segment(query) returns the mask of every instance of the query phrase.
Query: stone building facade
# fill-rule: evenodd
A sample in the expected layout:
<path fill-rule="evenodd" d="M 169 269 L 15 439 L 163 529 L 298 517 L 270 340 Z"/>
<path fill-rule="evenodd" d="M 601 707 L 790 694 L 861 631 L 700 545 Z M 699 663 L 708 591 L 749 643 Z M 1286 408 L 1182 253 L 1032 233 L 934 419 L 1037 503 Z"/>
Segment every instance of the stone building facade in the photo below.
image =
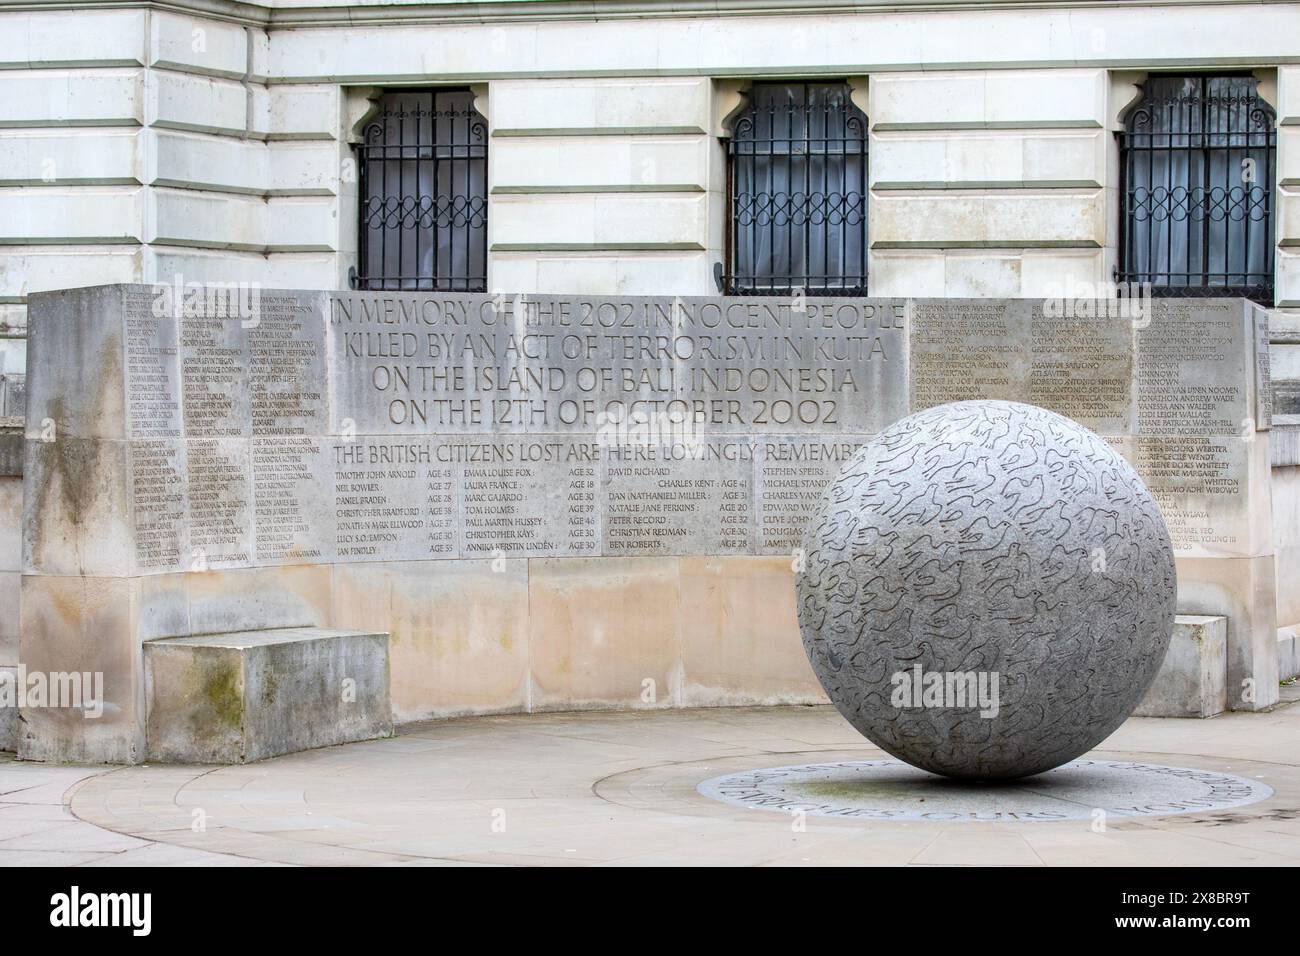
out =
<path fill-rule="evenodd" d="M 1278 412 L 1296 411 L 1300 376 L 1300 3 L 1188 2 L 1098 4 L 1050 0 L 898 2 L 638 0 L 493 0 L 489 3 L 309 0 L 125 2 L 0 0 L 0 416 L 22 415 L 26 298 L 43 290 L 113 283 L 248 283 L 292 289 L 443 288 L 524 293 L 697 295 L 813 286 L 829 272 L 837 290 L 900 297 L 1048 297 L 1090 294 L 1127 275 L 1210 294 L 1246 291 L 1272 311 L 1271 350 Z M 1121 151 L 1136 114 L 1160 90 L 1245 103 L 1213 161 L 1153 160 L 1210 131 L 1207 112 Z M 17 664 L 21 455 L 9 448 L 0 462 L 0 667 Z M 803 153 L 821 153 L 819 209 L 790 177 L 796 146 L 787 126 L 784 160 L 772 160 L 773 127 L 742 144 L 741 123 L 768 102 L 826 108 L 840 125 L 805 126 Z M 1300 491 L 1294 435 L 1274 429 L 1275 579 L 1294 584 L 1300 574 Z M 730 615 L 761 631 L 768 616 L 747 606 L 747 595 L 789 589 L 781 560 L 757 558 L 743 581 L 699 558 L 694 599 L 701 608 L 728 591 Z M 1178 220 L 1199 210 L 1208 231 L 1220 213 L 1236 223 L 1195 251 L 1158 251 L 1131 208 L 1135 204 Z M 802 699 L 816 692 L 796 654 L 773 657 L 772 673 L 718 701 Z M 792 210 L 800 224 L 861 226 L 795 258 L 749 228 L 755 221 L 788 230 Z M 653 604 L 664 568 L 648 565 L 617 585 L 630 588 L 623 627 Z M 417 142 L 401 141 L 402 118 L 419 109 L 465 118 L 461 133 L 412 125 Z M 1275 588 L 1284 655 L 1300 618 L 1300 587 Z M 768 176 L 764 210 L 737 203 L 743 176 Z M 483 675 L 477 698 L 517 707 L 516 690 Z M 411 242 L 421 223 L 436 230 L 432 247 L 376 253 L 377 244 Z M 306 603 L 339 601 L 282 572 L 275 586 L 300 587 Z M 441 170 L 463 179 L 445 194 L 420 184 Z M 792 280 L 743 289 L 757 268 Z M 507 621 L 515 595 L 482 600 Z M 553 588 L 557 620 L 566 613 L 563 582 Z M 573 699 L 601 700 L 601 687 L 574 689 Z M 1242 575 L 1273 577 L 1246 562 Z"/>

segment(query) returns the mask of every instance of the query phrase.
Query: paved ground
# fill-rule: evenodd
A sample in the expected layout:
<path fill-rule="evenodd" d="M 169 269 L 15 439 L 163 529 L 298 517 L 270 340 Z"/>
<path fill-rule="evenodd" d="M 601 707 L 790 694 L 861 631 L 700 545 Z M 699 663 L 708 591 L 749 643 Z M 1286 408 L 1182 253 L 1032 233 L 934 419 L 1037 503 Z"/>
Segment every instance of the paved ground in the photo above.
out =
<path fill-rule="evenodd" d="M 720 774 L 801 763 L 881 758 L 830 707 L 807 707 L 614 714 L 567 714 L 477 718 L 408 727 L 396 738 L 293 755 L 242 767 L 70 768 L 0 761 L 0 864 L 371 864 L 398 865 L 501 864 L 906 864 L 1113 865 L 1300 864 L 1300 709 L 1292 703 L 1267 714 L 1231 714 L 1210 721 L 1132 719 L 1090 756 L 1231 773 L 1266 783 L 1275 793 L 1255 805 L 1208 813 L 1112 820 L 1098 833 L 1088 821 L 1013 823 L 861 822 L 809 816 L 798 826 L 783 814 L 730 806 L 698 795 L 695 785 Z"/>

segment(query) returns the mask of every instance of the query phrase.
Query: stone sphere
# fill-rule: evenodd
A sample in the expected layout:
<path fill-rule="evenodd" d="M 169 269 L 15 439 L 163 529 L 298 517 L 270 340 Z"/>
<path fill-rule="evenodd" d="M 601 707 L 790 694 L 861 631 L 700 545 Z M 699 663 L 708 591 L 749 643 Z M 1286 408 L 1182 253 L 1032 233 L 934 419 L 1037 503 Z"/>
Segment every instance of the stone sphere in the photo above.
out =
<path fill-rule="evenodd" d="M 1000 401 L 966 401 L 936 407 L 902 419 L 860 449 L 826 490 L 804 536 L 804 564 L 797 581 L 798 618 L 806 652 L 829 698 L 856 729 L 889 754 L 927 771 L 959 778 L 1017 778 L 1050 770 L 1086 752 L 1111 734 L 1140 702 L 1161 664 L 1172 632 L 1176 593 L 1174 557 L 1166 524 L 1151 494 L 1129 464 L 1099 437 L 1069 418 L 1030 405 Z"/>

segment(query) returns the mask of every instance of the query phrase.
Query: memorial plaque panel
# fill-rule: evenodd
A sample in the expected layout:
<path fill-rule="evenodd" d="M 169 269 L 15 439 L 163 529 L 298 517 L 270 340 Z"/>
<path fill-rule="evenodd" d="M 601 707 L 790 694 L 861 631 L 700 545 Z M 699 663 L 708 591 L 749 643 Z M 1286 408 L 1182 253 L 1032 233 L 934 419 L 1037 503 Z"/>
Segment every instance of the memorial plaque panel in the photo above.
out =
<path fill-rule="evenodd" d="M 847 436 L 825 440 L 796 436 L 777 436 L 759 440 L 755 464 L 753 520 L 756 552 L 764 554 L 790 554 L 801 548 L 806 521 L 814 513 L 823 490 L 869 436 Z"/>
<path fill-rule="evenodd" d="M 124 340 L 127 434 L 128 438 L 179 438 L 182 434 L 181 375 L 177 318 L 174 314 L 158 309 L 158 297 L 148 290 L 131 287 L 124 292 L 121 323 Z"/>
<path fill-rule="evenodd" d="M 186 472 L 185 493 L 188 503 L 188 556 L 191 570 L 198 570 L 249 566 L 252 562 L 252 513 L 251 508 L 249 444 L 244 438 L 193 438 L 186 443 Z"/>
<path fill-rule="evenodd" d="M 820 434 L 829 431 L 875 432 L 903 413 L 906 366 L 903 303 L 892 300 L 813 300 L 798 311 L 788 299 L 634 298 L 615 299 L 545 296 L 528 299 L 480 296 L 440 299 L 431 295 L 355 293 L 330 296 L 329 323 L 336 406 L 332 430 L 367 434 L 589 432 L 641 420 L 684 430 L 749 434 L 774 431 Z"/>
<path fill-rule="evenodd" d="M 1246 430 L 1254 431 L 1254 414 L 1248 403 L 1250 381 L 1256 370 L 1246 362 L 1253 349 L 1253 328 L 1247 333 L 1245 305 L 1240 301 L 1202 302 L 1164 299 L 1155 308 L 1151 317 L 1138 328 L 1136 433 L 1140 435 L 1229 435 L 1241 437 Z"/>
<path fill-rule="evenodd" d="M 1250 465 L 1249 442 L 1242 438 L 1215 436 L 1138 436 L 1134 441 L 1131 461 L 1155 497 L 1167 524 L 1176 553 L 1201 555 L 1218 553 L 1246 555 L 1251 544 L 1248 490 Z"/>
<path fill-rule="evenodd" d="M 1028 401 L 1074 419 L 1099 434 L 1129 434 L 1133 426 L 1133 364 L 1134 324 L 1129 318 L 1110 316 L 1094 306 L 1086 315 L 1055 315 L 1038 308 L 1032 316 L 1028 347 L 1031 352 Z"/>
<path fill-rule="evenodd" d="M 1165 508 L 1180 554 L 1251 554 L 1249 426 L 1256 418 L 1266 325 L 1240 303 L 1164 300 L 1134 321 L 1093 302 L 1073 311 L 1039 300 L 811 300 L 800 308 L 787 299 L 523 296 L 262 291 L 251 314 L 142 287 L 122 287 L 117 330 L 98 330 L 87 341 L 120 343 L 137 573 L 307 563 L 515 557 L 781 554 L 798 549 L 805 519 L 827 481 L 866 439 L 911 410 L 966 398 L 1005 398 L 1037 404 L 1074 418 L 1123 448 Z"/>

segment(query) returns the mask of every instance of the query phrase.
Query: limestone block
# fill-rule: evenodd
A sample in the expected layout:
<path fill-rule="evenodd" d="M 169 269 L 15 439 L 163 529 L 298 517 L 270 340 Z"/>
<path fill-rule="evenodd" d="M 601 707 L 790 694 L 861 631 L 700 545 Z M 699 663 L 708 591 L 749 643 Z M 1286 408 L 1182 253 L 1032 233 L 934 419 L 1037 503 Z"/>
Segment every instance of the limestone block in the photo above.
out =
<path fill-rule="evenodd" d="M 493 83 L 491 93 L 492 128 L 494 137 L 507 132 L 546 133 L 593 131 L 613 133 L 627 131 L 704 133 L 709 127 L 711 84 L 706 77 L 646 77 L 637 79 L 505 80 Z"/>
<path fill-rule="evenodd" d="M 1280 65 L 1277 70 L 1277 92 L 1276 107 L 1279 126 L 1288 125 L 1287 121 L 1300 120 L 1300 66 L 1292 65 Z"/>
<path fill-rule="evenodd" d="M 178 131 L 160 130 L 152 134 L 148 141 L 152 151 L 153 185 L 194 189 L 205 189 L 261 195 L 266 192 L 269 178 L 270 154 L 265 144 L 255 141 Z"/>
<path fill-rule="evenodd" d="M 681 660 L 678 626 L 680 615 L 677 558 L 628 558 L 617 560 L 581 559 L 532 559 L 529 569 L 529 637 L 532 682 L 531 709 L 536 711 L 611 707 L 623 709 L 673 706 L 680 700 Z"/>
<path fill-rule="evenodd" d="M 650 251 L 643 252 L 603 253 L 599 251 L 591 254 L 541 254 L 493 253 L 491 260 L 492 287 L 539 294 L 650 295 L 664 288 L 680 289 L 682 294 L 705 295 L 717 291 L 712 271 L 716 257 L 706 252 L 689 253 Z"/>
<path fill-rule="evenodd" d="M 1014 254 L 997 255 L 985 253 L 973 255 L 949 252 L 944 255 L 944 296 L 952 296 L 981 298 L 994 297 L 1011 297 L 1017 294 L 1021 285 L 1021 257 Z"/>
<path fill-rule="evenodd" d="M 869 265 L 871 291 L 873 295 L 941 297 L 945 294 L 945 256 L 942 250 L 925 250 L 907 251 L 875 250 L 870 254 Z"/>
<path fill-rule="evenodd" d="M 250 568 L 219 570 L 184 575 L 185 601 L 187 606 L 188 628 L 184 633 L 189 635 L 266 628 L 288 628 L 322 626 L 329 622 L 332 602 L 330 568 L 326 565 L 301 565 L 269 568 Z"/>
<path fill-rule="evenodd" d="M 134 536 L 130 521 L 129 462 L 125 442 L 63 435 L 50 442 L 28 438 L 24 474 L 24 571 L 48 574 L 126 575 L 134 572 Z"/>
<path fill-rule="evenodd" d="M 16 665 L 19 659 L 20 605 L 21 574 L 22 482 L 21 477 L 0 477 L 0 666 Z"/>
<path fill-rule="evenodd" d="M 28 379 L 29 439 L 50 443 L 64 437 L 87 439 L 121 439 L 126 437 L 126 401 L 120 356 L 122 347 L 120 324 L 110 319 L 122 313 L 123 293 L 121 287 L 105 286 L 88 290 L 56 291 L 32 297 L 29 304 Z M 77 395 L 85 396 L 81 402 L 72 399 Z"/>
<path fill-rule="evenodd" d="M 0 73 L 0 127 L 41 126 L 138 126 L 144 122 L 144 71 L 137 69 L 115 68 L 89 71 L 65 70 L 18 70 Z"/>
<path fill-rule="evenodd" d="M 0 262 L 0 296 L 23 298 L 29 294 L 51 290 L 139 281 L 141 277 L 141 262 L 142 250 L 139 244 L 98 244 L 94 245 L 68 245 L 6 246 L 6 254 Z"/>
<path fill-rule="evenodd" d="M 149 124 L 157 127 L 232 135 L 242 135 L 247 130 L 248 92 L 241 83 L 232 80 L 156 70 L 149 72 L 146 82 Z"/>
<path fill-rule="evenodd" d="M 150 18 L 151 34 L 152 66 L 191 73 L 240 78 L 247 72 L 248 44 L 245 29 L 235 24 L 161 11 Z"/>
<path fill-rule="evenodd" d="M 653 190 L 703 191 L 708 186 L 710 140 L 702 136 L 659 137 L 624 135 L 592 136 L 498 137 L 492 143 L 493 193 L 509 192 Z M 582 162 L 574 162 L 574 156 L 581 156 Z"/>
<path fill-rule="evenodd" d="M 141 214 L 143 195 L 139 188 L 127 186 L 97 186 L 93 187 L 43 188 L 38 190 L 0 191 L 0 237 L 9 244 L 50 243 L 125 243 L 141 239 Z"/>
<path fill-rule="evenodd" d="M 966 250 L 962 249 L 902 250 L 881 249 L 873 251 L 870 265 L 872 293 L 886 296 L 945 297 L 1059 297 L 1066 290 L 1079 288 L 1083 284 L 1095 289 L 1103 272 L 1104 257 L 1101 250 L 1081 249 L 1024 249 L 1001 251 Z"/>
<path fill-rule="evenodd" d="M 874 67 L 872 82 L 889 71 L 954 71 L 1008 64 L 1008 69 L 989 69 L 992 101 L 1014 108 L 1020 95 L 1051 116 L 1059 99 L 1069 113 L 1098 114 L 1086 91 L 1088 75 L 1104 71 L 1078 68 L 1079 62 L 1126 69 L 1135 64 L 1183 70 L 1190 63 L 1223 64 L 1286 63 L 1294 26 L 1291 12 L 1283 5 L 1265 4 L 1246 18 L 1231 4 L 1205 5 L 1192 11 L 1107 4 L 1073 9 L 972 7 L 939 15 L 932 9 L 905 9 L 818 15 L 805 21 L 787 16 L 586 17 L 577 19 L 499 21 L 486 25 L 463 21 L 401 27 L 356 22 L 347 29 L 303 26 L 272 31 L 262 71 L 281 78 L 320 82 L 448 82 L 488 76 L 571 76 L 579 72 L 652 77 L 655 73 L 706 75 L 842 75 Z M 1029 50 L 1046 68 L 1021 72 Z M 1081 76 L 1083 81 L 1056 81 L 1056 73 Z M 1002 78 L 1011 89 L 1005 95 L 998 87 Z"/>
<path fill-rule="evenodd" d="M 1291 188 L 1280 187 L 1277 194 L 1276 226 L 1278 241 L 1294 247 L 1300 239 L 1300 193 Z"/>
<path fill-rule="evenodd" d="M 147 231 L 150 242 L 211 248 L 224 248 L 253 251 L 265 248 L 265 202 L 256 198 L 203 193 L 192 190 L 154 189 Z"/>
<path fill-rule="evenodd" d="M 907 193 L 885 192 L 873 195 L 870 208 L 872 249 L 935 246 L 1062 246 L 1099 247 L 1105 244 L 1105 206 L 1102 190 L 1054 190 L 1042 193 L 1020 190 L 983 195 L 963 193 Z"/>
<path fill-rule="evenodd" d="M 139 131 L 134 129 L 62 129 L 55 131 L 39 131 L 28 129 L 0 131 L 0 185 L 68 185 L 133 184 L 139 181 L 139 165 L 137 159 Z"/>
<path fill-rule="evenodd" d="M 709 294 L 716 291 L 712 268 L 715 258 L 706 253 L 627 252 L 622 254 L 594 259 L 558 256 L 539 258 L 536 263 L 536 291 L 557 293 L 579 291 L 595 294 L 647 295 L 664 288 L 681 289 L 683 294 Z"/>
<path fill-rule="evenodd" d="M 0 31 L 5 38 L 0 64 L 9 69 L 80 64 L 89 67 L 117 65 L 144 65 L 146 11 L 133 9 L 111 10 L 78 9 L 74 11 L 45 11 L 25 13 L 5 13 L 0 16 Z"/>
<path fill-rule="evenodd" d="M 404 721 L 471 713 L 523 711 L 528 703 L 529 633 L 528 561 L 522 560 L 448 562 L 395 562 L 386 566 L 387 591 L 376 579 L 372 566 L 363 566 L 359 575 L 354 567 L 336 566 L 335 603 L 340 623 L 350 615 L 363 620 L 390 621 L 394 715 Z M 388 617 L 356 613 L 376 600 L 375 590 L 390 597 Z"/>
<path fill-rule="evenodd" d="M 17 706 L 7 706 L 0 701 L 0 751 L 13 752 L 18 749 L 19 729 L 19 712 Z M 0 688 L 7 682 L 13 687 L 17 687 L 18 672 L 16 667 L 0 666 Z"/>
<path fill-rule="evenodd" d="M 146 734 L 148 759 L 189 763 L 244 763 L 286 753 L 392 735 L 387 634 L 332 629 L 298 628 L 249 631 L 150 641 L 143 646 L 148 713 Z"/>
<path fill-rule="evenodd" d="M 608 249 L 635 248 L 704 248 L 707 241 L 707 203 L 703 194 L 660 194 L 647 196 L 623 194 L 593 194 L 589 195 L 510 195 L 494 197 L 493 249 L 501 250 L 589 247 Z"/>
<path fill-rule="evenodd" d="M 809 665 L 800 640 L 794 602 L 794 574 L 789 554 L 764 557 L 687 557 L 679 560 L 680 614 L 678 626 L 682 647 L 682 706 L 759 705 L 825 702 L 825 695 Z"/>
<path fill-rule="evenodd" d="M 179 274 L 188 282 L 250 282 L 265 283 L 268 287 L 309 289 L 341 287 L 340 277 L 346 273 L 333 253 L 252 253 L 229 250 L 210 250 L 160 246 L 146 250 L 146 260 L 153 264 L 151 274 L 168 279 Z"/>
<path fill-rule="evenodd" d="M 190 590 L 186 575 L 181 573 L 140 575 L 134 580 L 137 636 L 142 641 L 170 637 L 189 636 L 197 632 L 191 621 L 190 610 Z"/>
<path fill-rule="evenodd" d="M 1177 564 L 1179 591 L 1178 610 L 1180 614 L 1227 617 L 1227 707 L 1231 710 L 1261 710 L 1278 702 L 1277 618 L 1275 593 L 1277 581 L 1274 556 L 1268 555 L 1254 558 L 1210 558 L 1178 557 Z"/>
<path fill-rule="evenodd" d="M 1278 494 L 1277 482 L 1279 470 L 1285 473 L 1289 470 L 1289 466 L 1300 465 L 1300 416 L 1283 414 L 1273 416 L 1273 427 L 1270 434 L 1270 449 L 1275 481 L 1274 494 Z"/>
<path fill-rule="evenodd" d="M 1019 294 L 1028 297 L 1058 298 L 1078 289 L 1095 289 L 1106 280 L 1105 254 L 1099 249 L 1062 250 L 1046 249 L 1042 250 L 1025 250 L 1021 256 L 1021 285 Z"/>
<path fill-rule="evenodd" d="M 253 88 L 253 130 L 267 140 L 330 140 L 338 138 L 340 122 L 340 95 L 338 86 L 295 84 Z"/>
<path fill-rule="evenodd" d="M 1044 131 L 1032 133 L 1016 130 L 977 133 L 941 130 L 924 132 L 874 132 L 871 144 L 871 172 L 873 189 L 930 188 L 943 189 L 984 187 L 1102 186 L 1105 181 L 1105 131 Z"/>
<path fill-rule="evenodd" d="M 1292 188 L 1300 187 L 1300 124 L 1289 126 L 1278 126 L 1276 130 L 1277 142 L 1277 164 L 1276 179 L 1279 185 Z"/>
<path fill-rule="evenodd" d="M 874 129 L 980 128 L 1055 126 L 1101 127 L 1104 122 L 1105 72 L 1101 70 L 1008 70 L 889 74 L 874 72 L 871 78 L 869 115 Z"/>
<path fill-rule="evenodd" d="M 268 147 L 268 168 L 265 189 L 269 195 L 332 195 L 338 192 L 340 173 L 340 158 L 338 146 L 333 143 L 299 142 L 271 142 Z"/>
<path fill-rule="evenodd" d="M 338 180 L 337 151 L 331 146 L 312 143 L 278 143 L 271 145 L 258 141 L 176 131 L 160 131 L 149 138 L 153 151 L 154 185 L 258 195 L 328 195 L 334 193 Z M 307 227 L 314 228 L 319 224 L 313 220 Z"/>
<path fill-rule="evenodd" d="M 1293 381 L 1300 380 L 1300 344 L 1285 343 L 1281 344 L 1273 344 L 1269 347 L 1271 371 L 1272 377 L 1277 381 L 1288 380 Z"/>
<path fill-rule="evenodd" d="M 338 248 L 338 234 L 341 229 L 346 232 L 355 232 L 353 224 L 340 224 L 333 197 L 305 196 L 271 197 L 266 203 L 263 225 L 266 251 L 303 251 L 328 252 Z"/>
<path fill-rule="evenodd" d="M 268 61 L 269 53 L 269 36 L 267 31 L 262 29 L 249 30 L 248 36 L 249 42 L 249 77 L 252 81 L 260 83 L 266 81 L 270 74 Z"/>
<path fill-rule="evenodd" d="M 1277 589 L 1277 619 L 1280 626 L 1300 624 L 1300 587 L 1294 586 L 1300 579 L 1300 467 L 1290 464 L 1272 468 L 1272 500 L 1274 544 L 1279 585 Z M 1286 428 L 1271 432 L 1270 441 L 1276 441 L 1279 434 L 1287 434 Z"/>
<path fill-rule="evenodd" d="M 1148 691 L 1134 712 L 1135 716 L 1162 717 L 1211 717 L 1223 712 L 1227 707 L 1226 665 L 1228 620 L 1221 616 L 1178 615 L 1175 619 L 1172 637 L 1162 665 Z"/>
<path fill-rule="evenodd" d="M 0 666 L 16 666 L 19 660 L 20 606 L 21 573 L 17 571 L 0 571 Z"/>
<path fill-rule="evenodd" d="M 1300 308 L 1300 255 L 1287 248 L 1279 247 L 1275 255 L 1275 305 L 1279 307 Z"/>
<path fill-rule="evenodd" d="M 0 476 L 0 572 L 16 572 L 22 570 L 21 525 L 23 505 L 23 494 L 21 474 L 14 476 Z"/>
<path fill-rule="evenodd" d="M 330 251 L 338 225 L 331 200 L 314 197 L 287 197 L 264 200 L 258 197 L 235 196 L 189 190 L 159 189 L 154 191 L 147 228 L 151 242 L 243 251 Z"/>
<path fill-rule="evenodd" d="M 18 752 L 25 759 L 67 762 L 139 763 L 144 757 L 143 718 L 143 687 L 133 605 L 134 583 L 124 578 L 45 575 L 24 575 L 22 582 L 20 657 L 28 673 L 82 675 L 81 687 L 100 691 L 102 707 L 72 706 L 77 701 L 63 697 L 42 707 L 23 707 L 24 724 Z"/>

